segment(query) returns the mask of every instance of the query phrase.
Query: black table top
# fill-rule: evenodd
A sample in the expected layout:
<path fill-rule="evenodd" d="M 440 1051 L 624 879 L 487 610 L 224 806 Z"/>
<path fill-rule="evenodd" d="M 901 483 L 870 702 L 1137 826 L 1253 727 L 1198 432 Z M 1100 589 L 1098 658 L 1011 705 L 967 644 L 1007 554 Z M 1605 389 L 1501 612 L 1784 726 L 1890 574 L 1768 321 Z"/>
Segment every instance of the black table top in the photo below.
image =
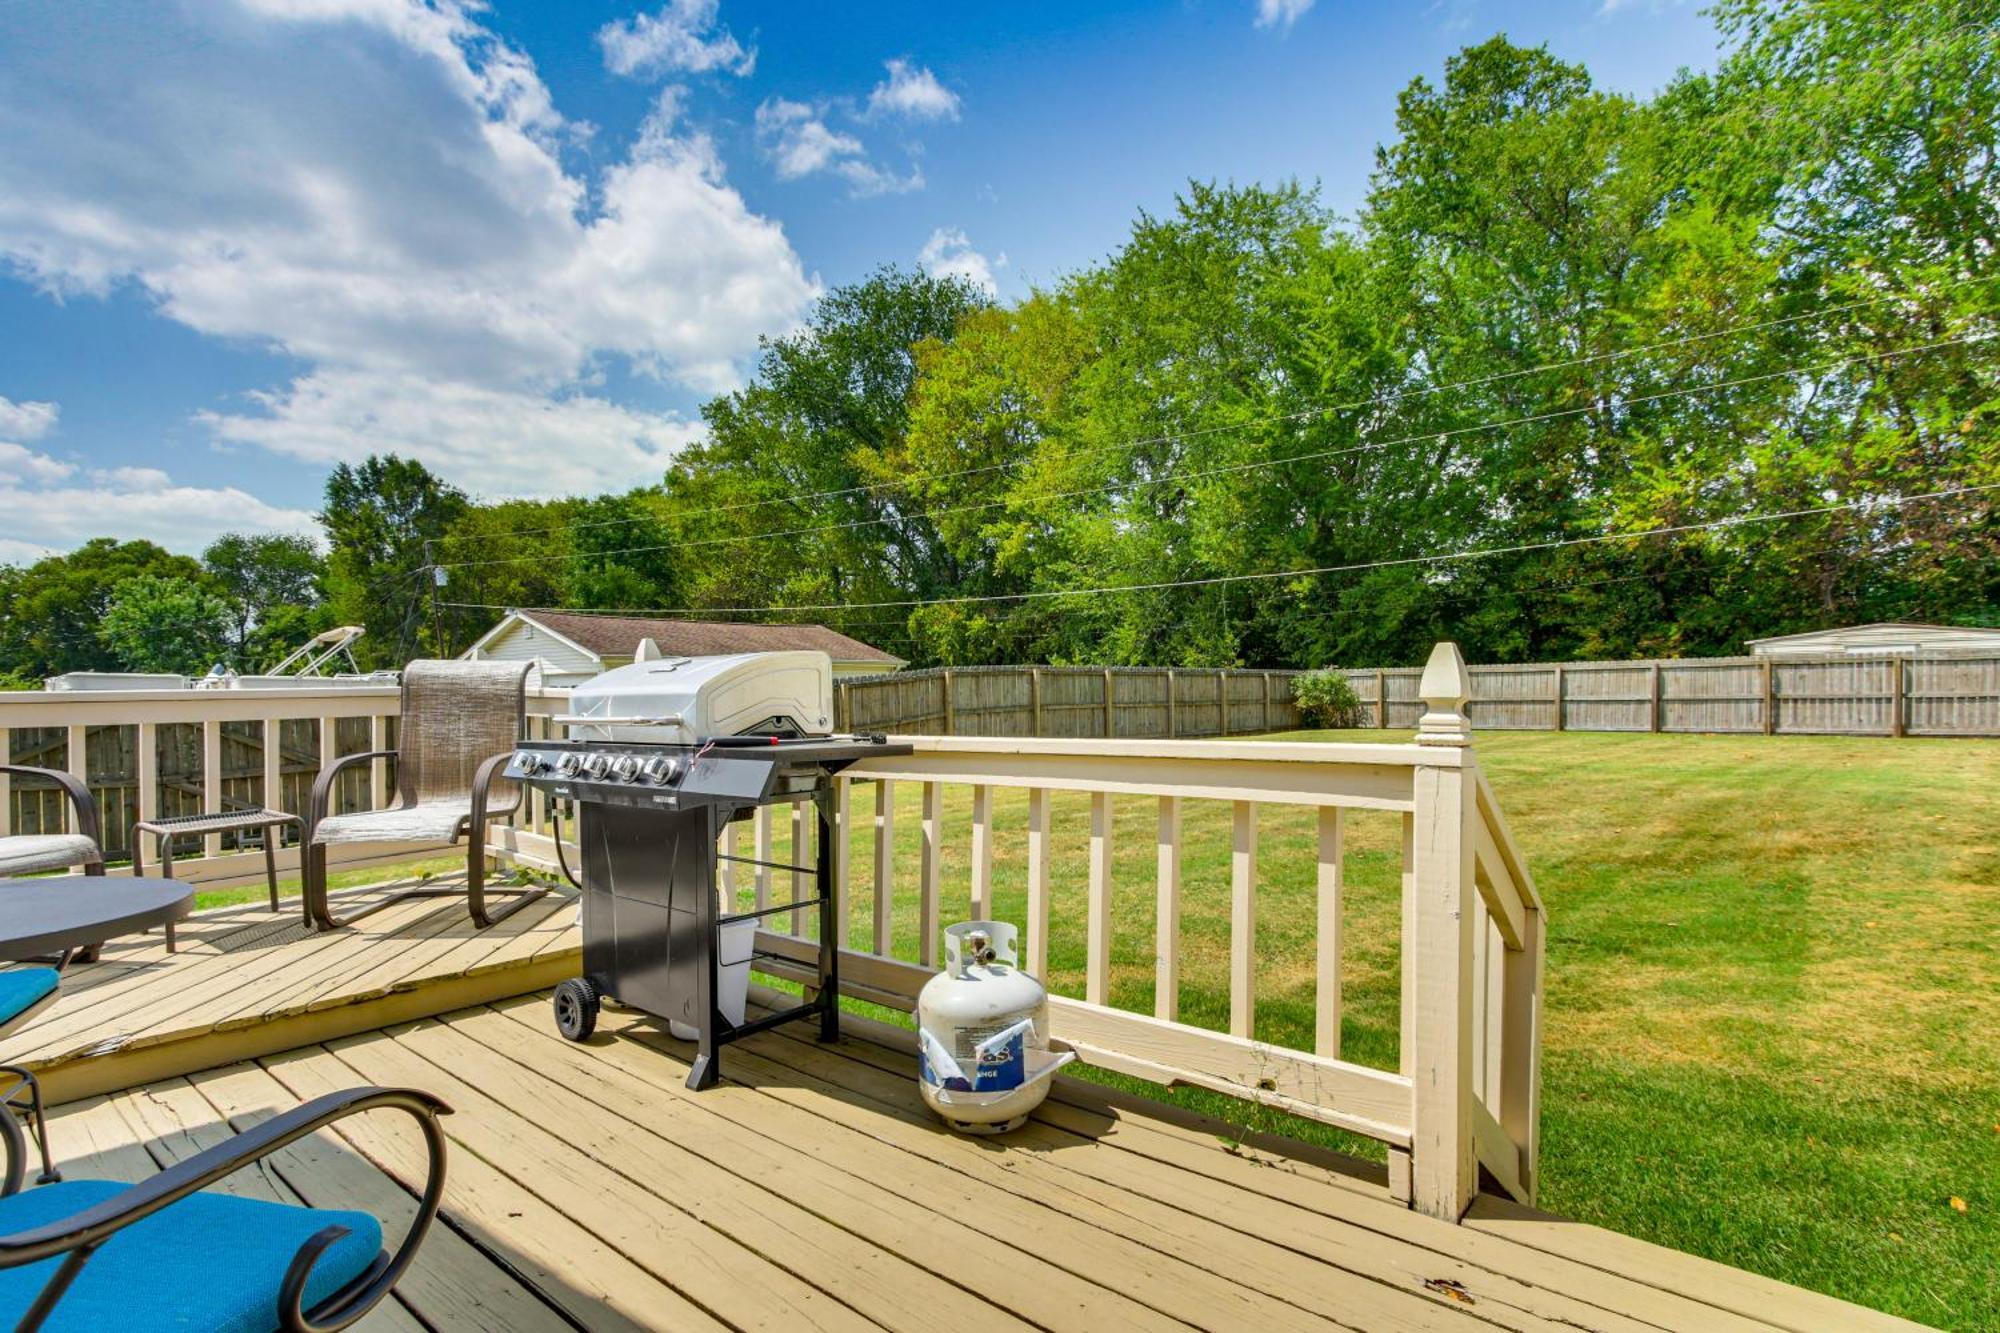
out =
<path fill-rule="evenodd" d="M 64 876 L 17 879 L 0 878 L 0 959 L 13 960 L 48 955 L 182 919 L 193 910 L 194 888 L 183 881 L 145 877 Z"/>

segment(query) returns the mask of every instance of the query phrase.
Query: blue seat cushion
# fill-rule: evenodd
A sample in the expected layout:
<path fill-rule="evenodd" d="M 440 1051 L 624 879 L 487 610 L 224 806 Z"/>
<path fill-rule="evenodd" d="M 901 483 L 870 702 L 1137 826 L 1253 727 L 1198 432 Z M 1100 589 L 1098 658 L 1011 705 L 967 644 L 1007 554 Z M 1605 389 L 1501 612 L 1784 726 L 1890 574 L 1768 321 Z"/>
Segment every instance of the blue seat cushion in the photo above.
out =
<path fill-rule="evenodd" d="M 381 1251 L 381 1228 L 374 1216 L 361 1212 L 311 1209 L 205 1191 L 187 1197 L 113 1235 L 85 1265 L 44 1326 L 45 1333 L 97 1331 L 216 1330 L 231 1333 L 271 1333 L 278 1325 L 278 1293 L 283 1277 L 301 1244 L 328 1225 L 339 1224 L 351 1232 L 322 1253 L 308 1280 L 304 1305 L 308 1310 L 362 1273 Z M 86 1180 L 46 1185 L 0 1200 L 0 1233 L 10 1233 L 63 1219 L 128 1187 L 116 1182 Z M 0 1272 L 0 1324 L 11 1327 L 26 1310 L 62 1260 L 54 1258 Z"/>
<path fill-rule="evenodd" d="M 0 972 L 0 1023 L 11 1021 L 56 990 L 60 981 L 59 973 L 53 967 L 32 967 L 14 969 Z"/>

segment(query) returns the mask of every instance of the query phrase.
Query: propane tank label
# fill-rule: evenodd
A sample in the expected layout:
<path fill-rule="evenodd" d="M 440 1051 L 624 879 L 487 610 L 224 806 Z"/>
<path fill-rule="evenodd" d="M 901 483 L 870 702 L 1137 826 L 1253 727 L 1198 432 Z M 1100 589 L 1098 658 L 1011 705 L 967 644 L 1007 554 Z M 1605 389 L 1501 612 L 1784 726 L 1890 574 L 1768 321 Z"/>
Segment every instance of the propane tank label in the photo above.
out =
<path fill-rule="evenodd" d="M 1011 1026 L 1011 1022 L 961 1028 L 956 1031 L 954 1057 L 972 1080 L 976 1092 L 1005 1091 L 1020 1087 L 1025 1080 L 1026 1067 L 1024 1037 L 1018 1034 L 1003 1047 L 990 1053 L 982 1061 L 975 1052 L 979 1044 Z"/>

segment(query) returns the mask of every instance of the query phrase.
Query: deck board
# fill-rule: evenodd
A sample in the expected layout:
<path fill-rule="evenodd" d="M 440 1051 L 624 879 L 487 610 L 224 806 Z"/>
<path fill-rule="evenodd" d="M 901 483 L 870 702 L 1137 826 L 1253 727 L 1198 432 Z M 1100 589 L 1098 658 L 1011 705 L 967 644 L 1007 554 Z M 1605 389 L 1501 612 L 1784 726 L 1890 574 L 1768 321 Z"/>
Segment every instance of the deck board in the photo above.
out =
<path fill-rule="evenodd" d="M 258 903 L 195 914 L 179 933 L 180 952 L 169 954 L 160 935 L 139 935 L 108 942 L 100 962 L 69 968 L 57 1007 L 40 1021 L 0 1042 L 0 1059 L 36 1070 L 51 1101 L 56 1103 L 248 1059 L 436 1012 L 432 1001 L 450 1008 L 548 985 L 575 970 L 574 895 L 556 891 L 483 931 L 473 926 L 462 898 L 453 896 L 400 901 L 346 929 L 315 933 L 292 905 L 277 915 Z M 356 910 L 415 884 L 399 881 L 336 896 L 338 911 Z M 428 881 L 431 887 L 452 887 L 461 877 L 445 876 Z"/>
<path fill-rule="evenodd" d="M 614 1006 L 589 1044 L 555 1036 L 545 987 L 577 967 L 574 898 L 557 894 L 486 931 L 474 930 L 455 899 L 403 902 L 345 931 L 319 936 L 256 905 L 193 917 L 174 956 L 156 935 L 111 942 L 102 962 L 72 971 L 53 1014 L 0 1047 L 0 1059 L 29 1059 L 65 1103 L 51 1113 L 52 1144 L 68 1175 L 136 1180 L 304 1099 L 370 1081 L 425 1087 L 455 1106 L 443 1123 L 451 1149 L 446 1206 L 419 1262 L 366 1329 L 606 1330 L 739 1328 L 920 1329 L 975 1322 L 982 1327 L 1574 1331 L 1891 1329 L 1915 1326 L 1750 1274 L 1500 1202 L 1481 1200 L 1463 1226 L 1425 1217 L 1391 1200 L 1379 1167 L 1066 1078 L 1025 1129 L 993 1141 L 946 1131 L 916 1098 L 909 1032 L 850 1015 L 839 1043 L 820 1045 L 802 1027 L 776 1029 L 726 1050 L 722 1085 L 697 1095 L 684 1087 L 692 1047 Z M 399 1115 L 352 1119 L 293 1145 L 232 1186 L 270 1199 L 367 1208 L 396 1236 L 414 1214 L 423 1168 L 422 1136 Z"/>

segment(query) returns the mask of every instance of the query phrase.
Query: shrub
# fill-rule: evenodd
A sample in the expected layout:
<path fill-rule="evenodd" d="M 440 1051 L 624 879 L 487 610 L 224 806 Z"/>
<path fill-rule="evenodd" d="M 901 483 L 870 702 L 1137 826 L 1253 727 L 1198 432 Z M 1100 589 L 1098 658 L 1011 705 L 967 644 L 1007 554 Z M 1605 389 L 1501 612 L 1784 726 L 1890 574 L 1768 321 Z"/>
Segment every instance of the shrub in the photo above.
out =
<path fill-rule="evenodd" d="M 1362 726 L 1362 706 L 1358 695 L 1344 674 L 1338 668 L 1326 667 L 1301 674 L 1293 680 L 1293 694 L 1305 723 L 1311 727 L 1332 729 Z"/>

